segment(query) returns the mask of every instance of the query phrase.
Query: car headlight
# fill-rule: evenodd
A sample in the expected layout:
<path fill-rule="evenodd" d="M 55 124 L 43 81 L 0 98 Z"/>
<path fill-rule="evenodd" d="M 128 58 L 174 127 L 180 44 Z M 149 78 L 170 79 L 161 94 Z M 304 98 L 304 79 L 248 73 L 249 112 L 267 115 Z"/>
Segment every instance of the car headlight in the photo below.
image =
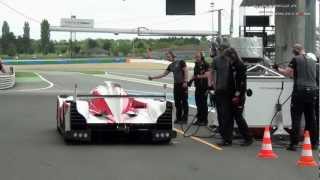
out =
<path fill-rule="evenodd" d="M 157 138 L 159 138 L 160 137 L 159 133 L 156 133 L 155 136 Z"/>
<path fill-rule="evenodd" d="M 170 133 L 168 132 L 166 132 L 165 135 L 168 139 L 170 137 Z"/>
<path fill-rule="evenodd" d="M 85 132 L 83 135 L 84 138 L 87 138 L 88 136 L 87 132 L 86 134 Z"/>
<path fill-rule="evenodd" d="M 162 138 L 166 137 L 165 136 L 165 135 L 162 131 L 160 134 L 161 139 Z"/>

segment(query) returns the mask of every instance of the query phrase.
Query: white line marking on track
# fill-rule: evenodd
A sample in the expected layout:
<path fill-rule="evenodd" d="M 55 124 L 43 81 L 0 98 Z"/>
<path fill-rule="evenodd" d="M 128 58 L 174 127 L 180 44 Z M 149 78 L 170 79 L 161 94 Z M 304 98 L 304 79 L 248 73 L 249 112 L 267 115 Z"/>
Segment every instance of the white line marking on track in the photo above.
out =
<path fill-rule="evenodd" d="M 124 73 L 113 72 L 109 72 L 109 74 L 120 75 L 127 75 L 131 76 L 142 77 L 146 78 L 146 75 L 138 74 Z M 161 79 L 168 80 L 172 80 L 172 78 L 165 77 Z"/>
<path fill-rule="evenodd" d="M 104 75 L 93 75 L 93 76 L 105 78 L 119 80 L 133 82 L 135 82 L 148 85 L 159 86 L 163 87 L 164 84 L 167 84 L 167 87 L 172 89 L 173 88 L 173 84 L 166 83 L 157 81 L 153 81 L 141 79 L 129 77 L 122 76 L 111 74 L 106 72 L 106 74 Z M 193 91 L 196 89 L 193 87 L 189 88 Z"/>
<path fill-rule="evenodd" d="M 194 140 L 195 141 L 199 142 L 208 146 L 216 150 L 222 151 L 223 149 L 220 147 L 214 144 L 208 142 L 202 139 L 197 137 L 191 136 L 190 138 Z M 176 128 L 173 129 L 178 133 L 183 135 L 185 133 L 181 130 Z"/>
<path fill-rule="evenodd" d="M 43 81 L 44 81 L 49 84 L 47 87 L 40 88 L 30 89 L 26 89 L 16 90 L 17 91 L 21 91 L 19 92 L 23 91 L 21 92 L 28 91 L 37 91 L 49 89 L 53 87 L 54 85 L 54 84 L 46 79 L 38 73 L 36 72 L 32 72 L 35 74 Z"/>

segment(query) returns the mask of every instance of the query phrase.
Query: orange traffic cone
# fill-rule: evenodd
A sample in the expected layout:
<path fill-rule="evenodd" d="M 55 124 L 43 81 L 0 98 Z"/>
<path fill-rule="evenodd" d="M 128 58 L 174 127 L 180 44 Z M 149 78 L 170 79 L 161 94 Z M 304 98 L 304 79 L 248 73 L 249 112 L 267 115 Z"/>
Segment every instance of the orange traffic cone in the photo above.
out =
<path fill-rule="evenodd" d="M 308 131 L 305 131 L 304 138 L 303 150 L 302 151 L 301 157 L 298 161 L 297 164 L 302 167 L 313 167 L 317 166 L 317 164 L 314 159 L 312 153 L 312 149 L 310 141 L 310 136 Z"/>
<path fill-rule="evenodd" d="M 262 148 L 258 154 L 257 156 L 261 158 L 270 159 L 276 159 L 278 156 L 273 152 L 272 148 L 272 144 L 270 134 L 269 126 L 265 127 L 265 128 L 263 140 Z"/>

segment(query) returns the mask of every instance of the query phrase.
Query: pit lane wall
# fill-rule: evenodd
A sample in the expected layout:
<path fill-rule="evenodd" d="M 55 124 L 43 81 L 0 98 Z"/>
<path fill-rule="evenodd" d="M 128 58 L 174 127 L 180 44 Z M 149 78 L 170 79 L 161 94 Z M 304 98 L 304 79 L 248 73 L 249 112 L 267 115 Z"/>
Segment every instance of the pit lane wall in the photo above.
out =
<path fill-rule="evenodd" d="M 7 89 L 12 88 L 15 84 L 15 71 L 14 67 L 10 67 L 10 69 L 9 73 L 1 74 L 0 75 L 0 89 Z"/>

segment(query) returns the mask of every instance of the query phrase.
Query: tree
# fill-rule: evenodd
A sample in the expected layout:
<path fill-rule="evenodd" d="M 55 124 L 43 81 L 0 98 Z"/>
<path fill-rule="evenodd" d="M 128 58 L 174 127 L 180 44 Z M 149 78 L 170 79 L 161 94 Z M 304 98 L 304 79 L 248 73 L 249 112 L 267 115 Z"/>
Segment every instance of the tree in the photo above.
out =
<path fill-rule="evenodd" d="M 9 25 L 6 20 L 5 22 L 4 20 L 2 28 L 2 35 L 1 40 L 3 53 L 9 55 L 9 56 L 13 56 L 16 55 L 17 49 L 16 44 L 16 40 L 15 35 L 11 32 L 10 31 Z"/>
<path fill-rule="evenodd" d="M 122 55 L 127 55 L 130 51 L 132 47 L 132 45 L 131 41 L 120 40 L 122 41 L 118 41 L 118 45 L 119 44 L 117 49 L 118 49 L 121 54 L 122 52 Z"/>
<path fill-rule="evenodd" d="M 112 45 L 112 42 L 109 40 L 105 40 L 103 44 L 103 48 L 104 50 L 108 50 L 109 51 Z"/>
<path fill-rule="evenodd" d="M 24 32 L 23 35 L 22 40 L 23 42 L 22 41 L 23 51 L 25 53 L 30 53 L 31 46 L 30 33 L 30 27 L 28 22 L 26 22 L 24 23 L 23 32 Z"/>
<path fill-rule="evenodd" d="M 17 53 L 22 54 L 20 53 L 24 53 L 24 41 L 23 37 L 19 36 L 18 36 L 16 40 L 16 44 L 15 42 L 16 46 L 16 49 Z"/>
<path fill-rule="evenodd" d="M 41 23 L 41 52 L 44 54 L 48 54 L 50 49 L 51 44 L 50 43 L 50 35 L 49 26 L 50 26 L 48 21 L 47 20 L 43 20 Z"/>
<path fill-rule="evenodd" d="M 5 53 L 9 56 L 13 56 L 16 55 L 17 51 L 16 41 L 16 37 L 15 37 L 14 33 L 10 32 L 9 33 L 7 36 L 8 40 L 7 49 Z"/>
<path fill-rule="evenodd" d="M 4 54 L 7 54 L 10 42 L 9 43 L 9 39 L 10 29 L 8 24 L 7 21 L 4 21 L 2 27 L 2 31 L 1 44 L 2 50 Z"/>
<path fill-rule="evenodd" d="M 8 24 L 7 21 L 5 21 L 3 22 L 2 31 L 2 36 L 5 36 L 9 34 L 10 33 L 10 29 Z"/>
<path fill-rule="evenodd" d="M 89 38 L 87 42 L 87 45 L 88 49 L 92 49 L 93 48 L 98 47 L 98 45 L 97 41 Z"/>

